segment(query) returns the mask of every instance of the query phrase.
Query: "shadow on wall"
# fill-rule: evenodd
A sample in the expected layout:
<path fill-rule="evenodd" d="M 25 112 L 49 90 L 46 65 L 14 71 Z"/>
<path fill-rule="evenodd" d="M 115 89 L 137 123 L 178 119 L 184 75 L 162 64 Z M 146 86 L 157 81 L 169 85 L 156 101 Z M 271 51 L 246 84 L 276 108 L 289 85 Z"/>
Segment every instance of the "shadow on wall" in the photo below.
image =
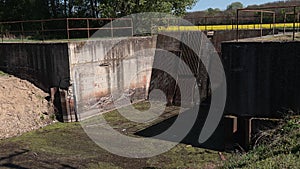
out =
<path fill-rule="evenodd" d="M 70 84 L 68 49 L 68 43 L 57 43 L 53 44 L 41 43 L 43 44 L 35 43 L 5 43 L 0 45 L 0 69 L 19 78 L 24 79 L 29 81 L 35 85 L 39 88 L 46 92 L 50 92 L 50 87 L 68 88 Z"/>

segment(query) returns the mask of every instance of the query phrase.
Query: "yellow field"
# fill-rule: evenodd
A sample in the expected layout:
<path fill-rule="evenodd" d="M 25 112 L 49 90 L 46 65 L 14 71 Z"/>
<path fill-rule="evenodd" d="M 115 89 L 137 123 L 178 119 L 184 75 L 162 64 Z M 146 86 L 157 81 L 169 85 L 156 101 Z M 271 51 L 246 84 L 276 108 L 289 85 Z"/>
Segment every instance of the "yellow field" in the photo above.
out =
<path fill-rule="evenodd" d="M 196 31 L 198 30 L 203 31 L 208 30 L 208 31 L 212 30 L 216 31 L 217 30 L 230 30 L 235 29 L 238 27 L 235 25 L 209 25 L 207 26 L 178 26 L 162 27 L 158 27 L 158 30 L 171 31 L 179 31 L 177 30 L 184 31 Z M 288 23 L 286 24 L 282 23 L 281 23 L 274 24 L 251 24 L 239 25 L 239 29 L 261 29 L 261 28 L 266 29 L 273 29 L 274 25 L 276 29 L 277 28 L 293 28 L 293 23 Z M 296 27 L 297 29 L 300 25 L 299 23 L 296 23 Z"/>

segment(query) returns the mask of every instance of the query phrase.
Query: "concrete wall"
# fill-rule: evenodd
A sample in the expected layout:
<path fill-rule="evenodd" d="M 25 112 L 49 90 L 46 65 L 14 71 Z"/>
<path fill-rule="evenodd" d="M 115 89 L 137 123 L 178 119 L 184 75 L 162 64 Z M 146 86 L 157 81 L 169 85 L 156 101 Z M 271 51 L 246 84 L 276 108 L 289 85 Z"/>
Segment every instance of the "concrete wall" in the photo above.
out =
<path fill-rule="evenodd" d="M 202 48 L 199 44 L 196 48 L 197 51 L 193 52 L 187 45 L 183 43 L 180 39 L 189 39 L 190 45 L 197 45 L 202 36 L 206 36 L 199 32 L 169 32 L 162 35 L 158 35 L 157 40 L 157 49 L 161 49 L 156 51 L 154 58 L 154 67 L 160 67 L 159 64 L 162 67 L 166 67 L 166 70 L 173 70 L 174 74 L 176 74 L 176 77 L 172 77 L 167 73 L 163 71 L 156 69 L 153 70 L 151 78 L 150 89 L 148 90 L 158 89 L 162 90 L 165 94 L 169 105 L 191 104 L 199 98 L 195 98 L 194 89 L 198 86 L 201 98 L 202 101 L 206 99 L 208 94 L 208 78 L 207 74 L 206 69 L 203 64 L 199 58 L 200 55 L 209 55 L 208 50 L 203 49 L 203 46 L 208 46 L 208 44 L 204 44 L 206 41 L 200 42 L 203 43 Z M 173 54 L 182 59 L 183 63 L 189 66 L 191 73 L 193 73 L 194 77 L 188 77 L 187 72 L 181 66 L 180 70 L 180 63 L 176 63 L 171 57 L 165 57 L 169 60 L 161 63 L 159 58 L 167 54 L 163 51 L 167 51 Z M 175 80 L 184 82 L 186 88 L 180 90 Z M 189 98 L 181 98 L 181 90 L 188 93 Z M 178 36 L 179 40 L 174 38 Z M 184 99 L 186 103 L 182 103 Z M 208 40 L 207 43 L 211 43 Z"/>
<path fill-rule="evenodd" d="M 69 48 L 70 70 L 72 85 L 72 90 L 70 90 L 71 95 L 74 96 L 77 107 L 77 112 L 80 120 L 98 113 L 109 110 L 114 109 L 113 99 L 111 95 L 119 97 L 126 97 L 133 102 L 144 99 L 147 97 L 151 74 L 154 55 L 154 49 L 156 45 L 156 37 L 138 37 L 134 38 L 122 38 L 106 39 L 84 42 L 69 42 Z"/>
<path fill-rule="evenodd" d="M 68 48 L 68 43 L 6 43 L 0 43 L 0 70 L 4 71 L 23 79 L 29 80 L 37 86 L 45 91 L 49 92 L 50 87 L 56 86 L 62 88 L 68 88 L 69 84 L 69 71 Z"/>
<path fill-rule="evenodd" d="M 300 61 L 300 42 L 242 42 L 238 43 L 234 42 L 222 43 L 222 56 L 226 73 L 228 90 L 226 110 L 226 114 L 232 114 L 240 116 L 258 116 L 269 117 L 280 116 L 279 111 L 283 112 L 287 109 L 291 109 L 295 111 L 299 112 L 300 108 L 300 88 L 300 69 L 299 65 Z"/>
<path fill-rule="evenodd" d="M 64 121 L 70 121 L 81 120 L 94 114 L 113 109 L 111 93 L 119 95 L 122 94 L 132 102 L 147 98 L 151 75 L 152 71 L 152 67 L 156 44 L 156 37 L 142 37 L 124 38 L 102 39 L 93 40 L 86 42 L 82 41 L 63 43 L 4 43 L 0 44 L 0 70 L 7 72 L 16 76 L 30 81 L 40 88 L 47 92 L 52 92 L 52 97 L 57 96 L 54 101 L 63 115 Z M 76 111 L 81 114 L 77 117 L 74 116 Z"/>

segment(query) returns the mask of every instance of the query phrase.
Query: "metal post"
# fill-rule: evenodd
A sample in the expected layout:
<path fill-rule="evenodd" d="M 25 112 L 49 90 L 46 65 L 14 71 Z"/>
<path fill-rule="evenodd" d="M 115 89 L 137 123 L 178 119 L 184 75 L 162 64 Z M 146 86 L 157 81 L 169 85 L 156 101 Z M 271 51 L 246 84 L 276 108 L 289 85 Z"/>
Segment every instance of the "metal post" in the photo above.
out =
<path fill-rule="evenodd" d="M 299 33 L 300 21 L 300 13 L 298 13 L 298 31 Z"/>
<path fill-rule="evenodd" d="M 237 24 L 236 33 L 236 41 L 240 40 L 239 39 L 239 9 L 237 9 L 236 16 L 236 26 Z"/>
<path fill-rule="evenodd" d="M 21 39 L 23 43 L 24 30 L 23 22 L 21 22 L 21 33 L 22 31 Z"/>
<path fill-rule="evenodd" d="M 87 35 L 88 35 L 87 39 L 91 38 L 90 37 L 90 30 L 89 19 L 85 20 L 87 21 Z"/>
<path fill-rule="evenodd" d="M 70 37 L 69 26 L 69 18 L 66 19 L 67 29 L 67 38 L 69 41 Z"/>
<path fill-rule="evenodd" d="M 260 22 L 261 34 L 261 39 L 263 35 L 263 30 L 262 26 L 263 20 L 263 12 L 261 10 L 261 18 Z"/>
<path fill-rule="evenodd" d="M 275 35 L 275 31 L 276 19 L 276 15 L 277 14 L 273 13 L 273 37 Z"/>
<path fill-rule="evenodd" d="M 283 34 L 285 34 L 286 30 L 286 22 L 287 14 L 285 12 L 284 21 L 284 29 Z"/>
<path fill-rule="evenodd" d="M 1 34 L 2 44 L 4 40 L 3 29 L 3 25 L 1 23 Z"/>
<path fill-rule="evenodd" d="M 297 18 L 298 23 L 298 27 L 297 32 L 299 32 L 300 23 L 299 18 L 300 20 L 300 13 L 298 13 L 298 20 Z"/>
<path fill-rule="evenodd" d="M 132 38 L 134 35 L 134 27 L 132 18 L 130 18 L 132 31 Z M 152 27 L 152 19 L 151 21 L 151 27 Z M 151 28 L 151 32 L 152 32 L 152 28 Z"/>
<path fill-rule="evenodd" d="M 110 23 L 111 27 L 111 36 L 113 39 L 114 34 L 113 33 L 113 21 L 114 20 L 110 19 L 111 21 L 111 25 Z"/>
<path fill-rule="evenodd" d="M 205 26 L 205 31 L 207 31 L 207 17 L 203 18 L 206 20 L 204 21 L 205 23 L 204 22 Z"/>
<path fill-rule="evenodd" d="M 295 39 L 295 30 L 296 16 L 296 6 L 294 6 L 294 16 L 293 29 L 293 42 Z"/>
<path fill-rule="evenodd" d="M 44 43 L 44 26 L 42 21 L 41 23 L 42 35 L 42 39 Z"/>

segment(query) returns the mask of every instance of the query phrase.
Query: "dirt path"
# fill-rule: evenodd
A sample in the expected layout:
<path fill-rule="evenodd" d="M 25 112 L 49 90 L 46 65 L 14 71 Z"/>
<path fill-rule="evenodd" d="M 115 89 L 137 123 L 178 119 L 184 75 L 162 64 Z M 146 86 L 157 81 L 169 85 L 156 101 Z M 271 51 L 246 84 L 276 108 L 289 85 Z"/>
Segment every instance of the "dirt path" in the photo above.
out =
<path fill-rule="evenodd" d="M 32 84 L 27 81 L 8 75 L 1 73 L 0 76 L 0 135 L 0 139 L 6 138 L 19 135 L 26 132 L 36 129 L 51 123 L 50 116 L 48 113 L 48 102 L 45 98 L 48 94 L 39 89 Z"/>

